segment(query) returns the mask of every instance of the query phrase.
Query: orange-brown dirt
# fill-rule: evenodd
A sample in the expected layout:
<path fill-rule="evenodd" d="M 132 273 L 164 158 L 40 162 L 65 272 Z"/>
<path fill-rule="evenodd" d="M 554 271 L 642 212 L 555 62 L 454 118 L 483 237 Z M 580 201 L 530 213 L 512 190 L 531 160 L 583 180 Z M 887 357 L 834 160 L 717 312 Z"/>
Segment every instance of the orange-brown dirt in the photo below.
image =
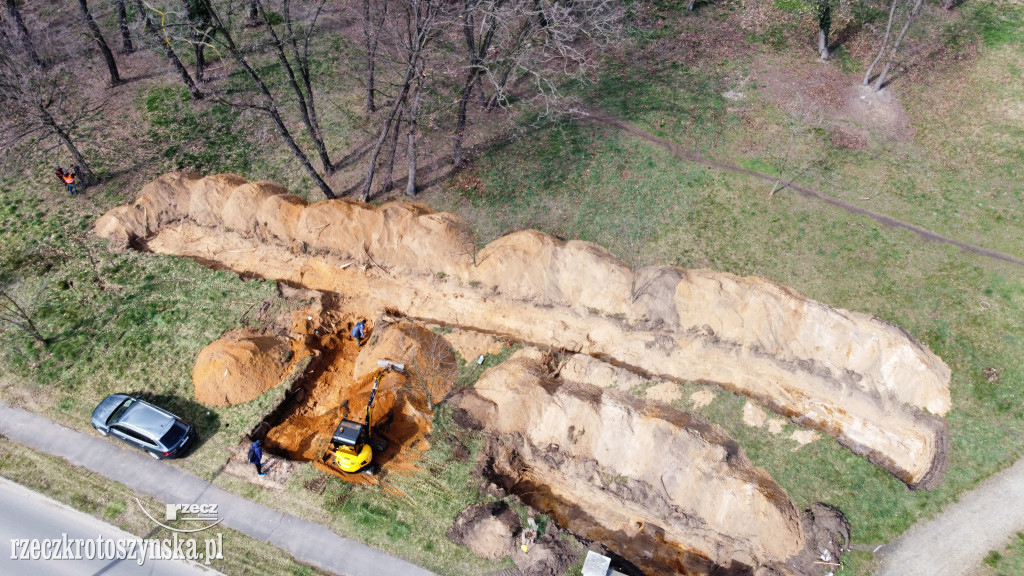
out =
<path fill-rule="evenodd" d="M 283 381 L 291 366 L 296 355 L 289 340 L 271 335 L 255 333 L 246 329 L 228 332 L 199 352 L 193 372 L 193 382 L 196 399 L 204 404 L 218 406 L 237 404 L 250 401 Z"/>
<path fill-rule="evenodd" d="M 368 324 L 370 344 L 362 349 L 348 334 L 348 330 L 359 317 L 339 309 L 328 308 L 323 317 L 313 319 L 319 333 L 309 335 L 310 346 L 318 351 L 304 378 L 297 383 L 293 394 L 273 417 L 265 437 L 265 448 L 294 460 L 311 461 L 319 468 L 355 482 L 369 482 L 365 476 L 339 473 L 316 459 L 328 449 L 331 437 L 338 423 L 345 417 L 362 423 L 366 416 L 366 407 L 378 367 L 375 360 L 386 358 L 407 365 L 404 373 L 390 372 L 381 379 L 372 412 L 373 434 L 385 438 L 389 446 L 382 452 L 374 455 L 374 462 L 393 473 L 412 470 L 419 452 L 430 447 L 426 437 L 432 428 L 432 411 L 426 393 L 430 391 L 433 402 L 443 398 L 454 380 L 454 354 L 446 343 L 443 349 L 435 344 L 441 337 L 422 327 L 408 322 Z M 425 357 L 436 353 L 443 361 L 441 370 L 427 373 Z M 364 371 L 356 368 L 363 365 L 373 367 Z"/>
<path fill-rule="evenodd" d="M 941 482 L 946 462 L 947 424 L 940 416 L 950 410 L 949 369 L 937 356 L 898 327 L 866 314 L 831 308 L 763 278 L 735 276 L 706 270 L 648 267 L 636 271 L 637 294 L 630 296 L 634 272 L 601 247 L 585 242 L 564 242 L 536 231 L 523 231 L 495 240 L 477 253 L 469 226 L 455 215 L 434 213 L 419 203 L 394 203 L 376 207 L 344 199 L 307 204 L 269 182 L 238 184 L 236 177 L 171 172 L 145 186 L 134 204 L 112 209 L 96 222 L 97 233 L 121 245 L 141 244 L 156 252 L 189 256 L 245 273 L 344 295 L 364 308 L 395 310 L 409 317 L 495 334 L 547 348 L 570 350 L 605 359 L 647 377 L 712 383 L 749 396 L 803 426 L 826 433 L 914 487 L 932 487 Z M 227 198 L 219 212 L 210 198 Z"/>

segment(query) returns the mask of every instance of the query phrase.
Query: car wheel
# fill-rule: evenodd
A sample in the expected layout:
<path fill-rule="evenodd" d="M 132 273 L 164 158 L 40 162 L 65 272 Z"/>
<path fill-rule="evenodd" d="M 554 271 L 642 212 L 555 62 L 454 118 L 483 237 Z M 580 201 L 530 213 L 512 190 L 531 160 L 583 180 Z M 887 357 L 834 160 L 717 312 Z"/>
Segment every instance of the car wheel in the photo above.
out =
<path fill-rule="evenodd" d="M 156 453 L 150 452 L 147 451 L 147 452 L 151 457 L 155 459 L 160 460 L 160 455 L 159 457 Z"/>
<path fill-rule="evenodd" d="M 95 428 L 98 433 L 102 436 L 108 436 L 108 432 L 104 430 L 97 428 Z"/>

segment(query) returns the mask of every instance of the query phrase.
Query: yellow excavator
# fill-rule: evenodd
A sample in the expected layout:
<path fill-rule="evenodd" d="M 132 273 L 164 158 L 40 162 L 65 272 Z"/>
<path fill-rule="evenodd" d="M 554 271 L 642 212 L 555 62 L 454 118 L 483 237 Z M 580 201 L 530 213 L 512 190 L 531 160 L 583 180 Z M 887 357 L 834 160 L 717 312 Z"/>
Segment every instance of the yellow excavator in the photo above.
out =
<path fill-rule="evenodd" d="M 405 372 L 405 365 L 389 360 L 377 360 L 379 369 L 375 377 L 367 405 L 365 423 L 360 423 L 344 418 L 334 432 L 329 449 L 320 457 L 322 462 L 332 468 L 347 473 L 361 473 L 367 475 L 375 475 L 379 470 L 379 466 L 372 461 L 374 451 L 381 452 L 386 448 L 386 441 L 382 438 L 372 436 L 372 409 L 380 381 L 390 372 Z"/>

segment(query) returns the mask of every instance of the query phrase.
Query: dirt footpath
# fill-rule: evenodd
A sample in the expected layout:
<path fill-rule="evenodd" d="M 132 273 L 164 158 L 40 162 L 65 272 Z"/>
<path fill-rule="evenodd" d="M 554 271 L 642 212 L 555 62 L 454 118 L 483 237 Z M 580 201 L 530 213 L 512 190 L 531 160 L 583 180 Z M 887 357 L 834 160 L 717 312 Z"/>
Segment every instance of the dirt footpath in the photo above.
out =
<path fill-rule="evenodd" d="M 962 576 L 976 570 L 990 550 L 1002 550 L 1011 536 L 1024 528 L 1024 458 L 1006 470 L 990 478 L 977 488 L 959 497 L 958 501 L 945 509 L 942 514 L 930 520 L 918 523 L 896 540 L 879 550 L 878 555 L 882 561 L 874 576 Z"/>

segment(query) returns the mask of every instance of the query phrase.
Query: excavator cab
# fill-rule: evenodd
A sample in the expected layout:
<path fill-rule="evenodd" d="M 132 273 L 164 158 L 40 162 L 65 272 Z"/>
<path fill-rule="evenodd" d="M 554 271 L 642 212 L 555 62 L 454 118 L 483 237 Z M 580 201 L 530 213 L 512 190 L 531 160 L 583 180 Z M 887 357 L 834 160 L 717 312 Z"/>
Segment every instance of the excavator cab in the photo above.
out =
<path fill-rule="evenodd" d="M 334 463 L 340 470 L 350 473 L 360 472 L 371 463 L 373 452 L 368 440 L 367 428 L 362 424 L 346 419 L 341 421 L 332 437 L 332 443 L 335 448 L 334 457 Z"/>
<path fill-rule="evenodd" d="M 374 450 L 383 451 L 386 446 L 384 439 L 372 437 L 372 409 L 379 383 L 385 375 L 393 371 L 404 372 L 406 365 L 388 360 L 378 360 L 379 369 L 375 377 L 367 406 L 365 423 L 360 423 L 344 418 L 336 429 L 332 437 L 331 446 L 334 455 L 329 459 L 332 466 L 343 472 L 373 475 L 379 471 L 379 467 L 372 462 Z"/>

